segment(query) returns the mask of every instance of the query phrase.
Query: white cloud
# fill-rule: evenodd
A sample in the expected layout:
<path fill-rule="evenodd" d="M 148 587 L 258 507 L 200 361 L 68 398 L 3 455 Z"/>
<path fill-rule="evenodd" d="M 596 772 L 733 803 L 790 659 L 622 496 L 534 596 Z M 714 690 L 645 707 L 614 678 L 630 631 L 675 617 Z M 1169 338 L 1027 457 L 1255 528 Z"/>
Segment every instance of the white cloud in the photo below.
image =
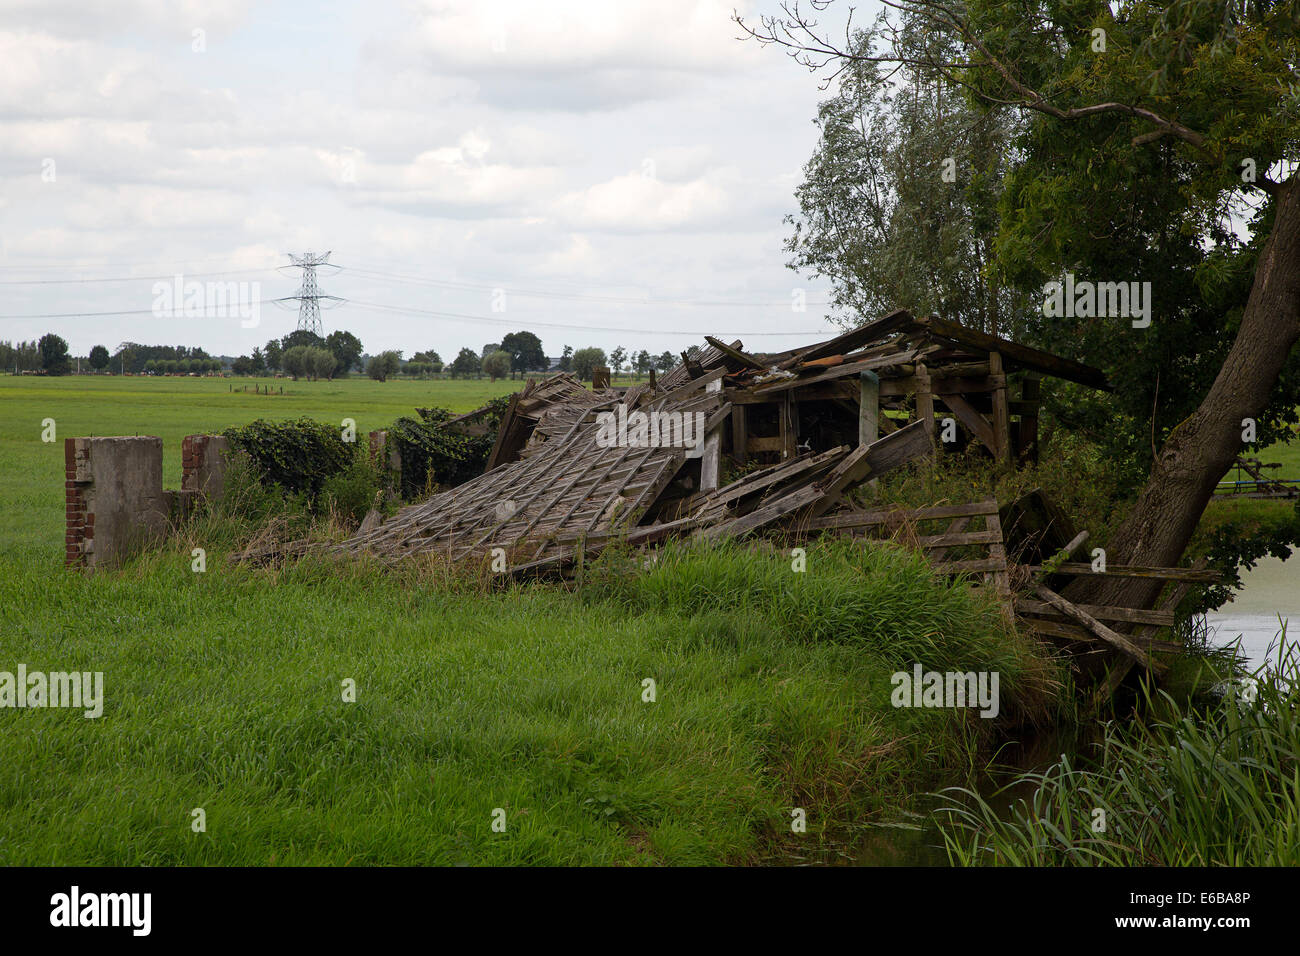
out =
<path fill-rule="evenodd" d="M 718 184 L 715 177 L 695 179 L 684 183 L 673 183 L 640 173 L 628 173 L 566 195 L 557 205 L 560 213 L 573 228 L 619 231 L 657 231 L 704 226 L 716 222 L 727 206 L 726 192 Z"/>
<path fill-rule="evenodd" d="M 782 219 L 815 137 L 816 84 L 778 52 L 736 41 L 730 0 L 588 0 L 375 4 L 370 0 L 336 0 L 326 15 L 292 22 L 288 7 L 146 0 L 89 6 L 67 0 L 0 2 L 0 138 L 0 207 L 4 208 L 3 267 L 12 279 L 25 265 L 43 276 L 165 274 L 178 261 L 189 271 L 263 267 L 290 251 L 329 249 L 349 271 L 321 278 L 325 291 L 363 301 L 491 317 L 483 286 L 551 290 L 561 297 L 510 297 L 510 322 L 535 327 L 550 352 L 565 343 L 678 349 L 690 343 L 663 330 L 789 330 L 788 289 L 796 280 L 784 267 Z M 499 337 L 500 325 L 343 308 L 327 323 L 356 330 L 369 350 L 436 346 L 445 356 Z M 136 309 L 140 288 L 111 285 L 12 287 L 8 313 Z M 127 316 L 93 326 L 95 339 L 173 340 L 175 331 Z M 774 311 L 613 302 L 610 298 L 775 302 Z M 239 330 L 215 327 L 185 332 L 214 353 L 248 349 Z M 41 335 L 51 323 L 26 319 L 7 326 L 7 337 Z M 620 327 L 627 333 L 550 331 L 541 323 Z M 263 316 L 262 340 L 292 328 L 292 317 Z M 432 283 L 400 282 L 361 273 L 361 268 L 431 277 Z M 292 293 L 294 276 L 264 277 L 268 297 Z M 75 350 L 88 349 L 91 324 L 64 328 Z M 191 53 L 190 30 L 208 29 L 208 53 Z M 43 159 L 57 160 L 57 182 L 41 181 Z"/>

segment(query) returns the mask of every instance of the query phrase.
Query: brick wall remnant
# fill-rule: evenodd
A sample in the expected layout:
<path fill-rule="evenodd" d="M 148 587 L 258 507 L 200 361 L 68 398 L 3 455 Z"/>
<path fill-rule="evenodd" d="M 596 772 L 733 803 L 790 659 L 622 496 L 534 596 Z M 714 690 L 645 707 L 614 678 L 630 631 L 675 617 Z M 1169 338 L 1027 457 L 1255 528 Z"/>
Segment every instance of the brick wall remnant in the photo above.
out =
<path fill-rule="evenodd" d="M 184 438 L 182 444 L 182 491 L 189 491 L 209 499 L 219 499 L 223 493 L 230 446 L 229 438 L 219 435 L 191 435 Z"/>

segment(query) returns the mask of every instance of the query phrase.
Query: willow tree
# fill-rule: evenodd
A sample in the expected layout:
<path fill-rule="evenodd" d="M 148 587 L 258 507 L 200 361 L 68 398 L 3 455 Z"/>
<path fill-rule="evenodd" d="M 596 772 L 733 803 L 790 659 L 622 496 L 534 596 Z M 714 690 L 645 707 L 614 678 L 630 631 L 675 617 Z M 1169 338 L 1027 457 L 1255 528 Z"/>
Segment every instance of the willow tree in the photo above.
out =
<path fill-rule="evenodd" d="M 1154 455 L 1146 483 L 1110 544 L 1110 561 L 1155 565 L 1178 564 L 1216 485 L 1271 406 L 1300 336 L 1300 189 L 1293 174 L 1300 154 L 1300 11 L 1295 3 L 1266 0 L 1174 0 L 1161 4 L 1136 0 L 1048 0 L 1039 3 L 1010 0 L 882 0 L 885 6 L 919 19 L 952 41 L 956 55 L 919 54 L 885 37 L 868 49 L 854 48 L 850 30 L 840 43 L 791 2 L 782 15 L 740 25 L 761 42 L 779 44 L 808 67 L 837 75 L 855 63 L 913 64 L 938 73 L 985 103 L 1017 109 L 1030 120 L 1029 137 L 1065 145 L 1053 165 L 1029 163 L 1020 171 L 1015 203 L 1004 205 L 998 255 L 1013 272 L 1016 260 L 1068 268 L 1105 252 L 1112 237 L 1099 224 L 1131 237 L 1128 218 L 1152 209 L 1146 195 L 1160 196 L 1165 225 L 1190 235 L 1205 250 L 1207 298 L 1224 294 L 1234 271 L 1247 267 L 1241 308 L 1225 302 L 1223 358 L 1190 412 L 1171 428 Z M 1112 349 L 1137 348 L 1147 331 L 1109 318 L 1090 320 L 1105 327 Z M 1109 597 L 1151 601 L 1159 582 L 1137 580 L 1095 586 Z M 1217 341 L 1191 339 L 1178 344 L 1186 357 L 1217 350 Z M 1242 241 L 1237 227 L 1249 215 L 1250 239 Z M 1174 181 L 1141 180 L 1158 168 Z M 1153 324 L 1161 321 L 1161 303 L 1156 303 Z"/>
<path fill-rule="evenodd" d="M 1002 183 L 1012 163 L 1016 113 L 974 103 L 943 75 L 916 65 L 915 54 L 911 63 L 891 69 L 870 60 L 853 59 L 838 77 L 833 94 L 819 106 L 816 122 L 821 134 L 795 193 L 800 213 L 785 220 L 795 228 L 785 244 L 791 269 L 831 280 L 832 319 L 847 328 L 861 323 L 861 317 L 905 308 L 918 315 L 932 312 L 992 334 L 1020 328 L 1029 298 L 1000 283 L 993 266 Z M 898 44 L 934 56 L 945 39 L 926 30 L 915 18 L 910 18 L 892 34 Z M 851 37 L 854 49 L 865 50 L 889 24 L 884 19 Z"/>

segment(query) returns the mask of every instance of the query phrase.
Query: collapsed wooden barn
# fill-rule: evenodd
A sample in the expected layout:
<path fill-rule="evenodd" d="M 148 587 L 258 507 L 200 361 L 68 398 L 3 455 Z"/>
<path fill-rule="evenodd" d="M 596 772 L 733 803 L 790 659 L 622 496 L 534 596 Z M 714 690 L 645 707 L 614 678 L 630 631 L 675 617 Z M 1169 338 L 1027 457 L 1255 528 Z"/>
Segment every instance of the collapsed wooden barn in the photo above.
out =
<path fill-rule="evenodd" d="M 483 476 L 436 494 L 344 543 L 343 550 L 393 557 L 437 551 L 457 560 L 502 549 L 516 575 L 563 568 L 601 549 L 612 536 L 641 544 L 675 535 L 714 539 L 773 529 L 859 534 L 892 527 L 892 522 L 859 521 L 846 493 L 854 486 L 921 457 L 976 443 L 999 461 L 1033 460 L 1037 454 L 1039 384 L 1049 374 L 1099 390 L 1109 387 L 1099 370 L 935 317 L 917 318 L 899 311 L 825 341 L 775 354 L 757 354 L 713 338 L 661 378 L 631 387 L 589 389 L 567 374 L 530 382 L 510 399 Z M 979 501 L 951 517 L 936 539 L 943 570 L 980 573 L 1007 591 L 1006 557 L 997 515 Z M 627 422 L 699 422 L 677 441 L 627 430 Z M 978 558 L 953 560 L 950 551 L 972 545 L 987 548 Z M 621 432 L 602 441 L 602 430 L 615 421 Z"/>
<path fill-rule="evenodd" d="M 1077 567 L 1065 562 L 1087 539 L 1043 500 L 942 502 L 926 508 L 863 508 L 848 492 L 907 463 L 974 445 L 1008 467 L 1037 458 L 1040 384 L 1049 375 L 1100 391 L 1111 389 L 1100 370 L 933 316 L 919 319 L 900 311 L 822 342 L 776 354 L 756 354 L 712 337 L 662 378 L 633 386 L 588 388 L 567 373 L 531 382 L 509 400 L 483 474 L 403 508 L 382 523 L 376 515 L 342 545 L 301 544 L 245 552 L 236 559 L 255 560 L 318 549 L 395 561 L 418 555 L 438 555 L 455 562 L 486 561 L 514 576 L 572 573 L 613 542 L 644 548 L 673 537 L 709 541 L 766 533 L 794 543 L 823 534 L 900 538 L 925 552 L 938 573 L 969 575 L 973 583 L 990 586 L 1027 630 L 1080 656 L 1115 661 L 1105 685 L 1112 690 L 1133 664 L 1160 671 L 1150 653 L 1168 647 L 1155 634 L 1174 622 L 1173 605 L 1189 583 L 1211 580 L 1211 571 L 1113 566 L 1101 574 L 1161 577 L 1173 591 L 1155 608 L 1078 607 L 1057 593 Z M 474 414 L 446 423 L 461 428 Z M 669 422 L 666 434 L 646 423 Z"/>

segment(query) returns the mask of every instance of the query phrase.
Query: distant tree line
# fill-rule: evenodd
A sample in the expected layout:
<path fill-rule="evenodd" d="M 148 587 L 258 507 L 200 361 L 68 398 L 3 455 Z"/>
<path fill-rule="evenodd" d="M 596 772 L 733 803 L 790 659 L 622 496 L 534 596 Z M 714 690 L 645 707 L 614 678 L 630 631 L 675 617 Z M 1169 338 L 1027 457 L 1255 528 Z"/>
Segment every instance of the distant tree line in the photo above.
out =
<path fill-rule="evenodd" d="M 341 329 L 323 337 L 305 330 L 296 330 L 230 361 L 230 372 L 240 376 L 287 375 L 294 379 L 328 380 L 357 370 L 380 382 L 399 375 L 422 379 L 447 373 L 453 378 L 516 378 L 531 372 L 551 370 L 552 364 L 536 335 L 526 330 L 508 334 L 498 342 L 488 343 L 478 352 L 464 347 L 448 365 L 434 349 L 421 350 L 405 361 L 401 350 L 387 350 L 372 356 L 364 353 L 361 341 L 352 333 Z M 93 346 L 85 360 L 86 370 L 150 374 L 202 374 L 223 371 L 223 362 L 199 347 L 153 345 L 123 341 L 112 354 L 104 345 Z M 655 357 L 645 350 L 634 353 L 621 346 L 608 353 L 597 347 L 578 348 L 566 344 L 556 366 L 559 371 L 571 372 L 584 381 L 592 379 L 596 367 L 609 367 L 613 373 L 648 375 L 652 369 L 664 373 L 676 365 L 679 358 L 668 350 Z M 18 374 L 28 371 L 60 376 L 74 370 L 77 360 L 70 356 L 66 340 L 50 332 L 37 341 L 0 342 L 0 369 Z"/>

